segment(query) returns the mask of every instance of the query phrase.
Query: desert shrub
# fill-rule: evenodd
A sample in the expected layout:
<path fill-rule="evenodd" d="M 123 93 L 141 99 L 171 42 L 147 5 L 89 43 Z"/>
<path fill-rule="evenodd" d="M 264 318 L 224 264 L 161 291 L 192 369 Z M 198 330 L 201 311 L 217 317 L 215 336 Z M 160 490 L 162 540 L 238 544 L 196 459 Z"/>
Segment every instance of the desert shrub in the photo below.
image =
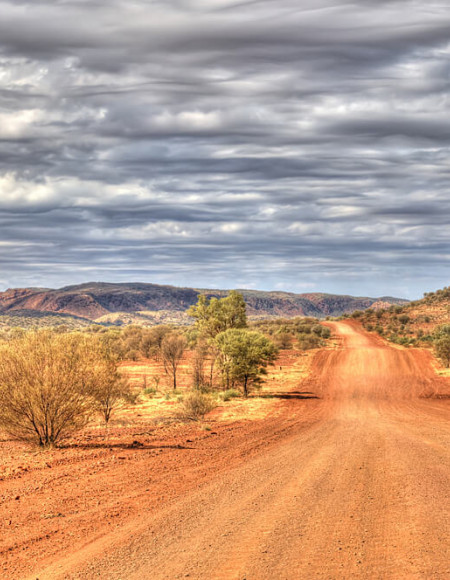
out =
<path fill-rule="evenodd" d="M 324 339 L 329 339 L 331 335 L 331 329 L 325 326 L 321 326 L 321 337 Z"/>
<path fill-rule="evenodd" d="M 296 330 L 298 334 L 310 334 L 312 330 L 312 325 L 310 324 L 302 323 L 297 325 Z"/>
<path fill-rule="evenodd" d="M 299 347 L 303 350 L 307 350 L 317 348 L 322 344 L 320 339 L 317 335 L 309 334 L 298 334 L 298 343 Z"/>
<path fill-rule="evenodd" d="M 281 331 L 275 335 L 275 342 L 278 348 L 283 350 L 291 348 L 292 344 L 293 336 L 290 332 L 285 331 Z"/>
<path fill-rule="evenodd" d="M 227 389 L 226 391 L 222 392 L 220 396 L 221 396 L 222 400 L 226 402 L 227 401 L 231 400 L 231 399 L 240 397 L 241 395 L 239 391 L 235 389 Z"/>
<path fill-rule="evenodd" d="M 407 337 L 395 335 L 392 335 L 390 338 L 391 341 L 395 343 L 400 345 L 407 346 L 410 342 L 410 341 Z"/>
<path fill-rule="evenodd" d="M 126 403 L 133 404 L 137 403 L 139 396 L 138 392 L 133 392 L 129 383 L 126 379 L 119 374 L 117 367 L 117 359 L 112 355 L 99 343 L 95 343 L 91 345 L 90 355 L 94 358 L 93 379 L 88 395 L 92 397 L 94 407 L 102 417 L 107 426 L 115 409 Z"/>
<path fill-rule="evenodd" d="M 12 436 L 22 440 L 35 442 L 42 446 L 49 446 L 55 444 L 69 434 L 85 426 L 91 416 L 99 407 L 100 392 L 115 385 L 116 375 L 111 361 L 104 357 L 104 353 L 95 337 L 79 334 L 62 334 L 47 330 L 29 332 L 9 341 L 0 347 L 0 426 Z"/>
<path fill-rule="evenodd" d="M 433 343 L 436 355 L 440 358 L 446 367 L 450 366 L 450 324 L 446 324 L 442 325 L 437 329 L 433 338 Z"/>
<path fill-rule="evenodd" d="M 203 419 L 205 415 L 214 409 L 218 405 L 214 398 L 197 390 L 191 392 L 180 401 L 180 415 L 183 419 L 197 421 Z"/>
<path fill-rule="evenodd" d="M 133 349 L 125 352 L 125 357 L 127 360 L 134 361 L 134 362 L 139 360 L 140 356 L 138 351 Z"/>
<path fill-rule="evenodd" d="M 436 329 L 435 334 L 436 337 L 442 337 L 449 336 L 450 338 L 450 324 L 444 324 L 442 325 L 441 325 Z"/>
<path fill-rule="evenodd" d="M 405 324 L 406 324 L 410 321 L 410 317 L 408 315 L 404 314 L 403 314 L 398 317 L 399 322 L 404 325 Z"/>
<path fill-rule="evenodd" d="M 100 333 L 100 340 L 107 345 L 109 350 L 114 353 L 122 360 L 131 360 L 135 361 L 144 358 L 154 357 L 158 359 L 162 342 L 165 336 L 173 330 L 167 325 L 159 325 L 151 328 L 147 328 L 134 325 L 131 325 L 121 329 L 117 328 L 104 329 L 101 331 L 89 329 L 92 332 Z"/>
<path fill-rule="evenodd" d="M 322 334 L 322 329 L 323 327 L 319 324 L 312 326 L 311 332 L 320 337 Z"/>

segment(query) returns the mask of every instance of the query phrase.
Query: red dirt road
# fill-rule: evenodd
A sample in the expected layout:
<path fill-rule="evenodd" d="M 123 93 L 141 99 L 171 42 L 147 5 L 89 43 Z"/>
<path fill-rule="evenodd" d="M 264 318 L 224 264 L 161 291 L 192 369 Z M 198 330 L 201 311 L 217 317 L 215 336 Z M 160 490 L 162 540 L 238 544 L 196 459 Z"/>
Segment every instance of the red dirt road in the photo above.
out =
<path fill-rule="evenodd" d="M 160 507 L 147 505 L 143 496 L 136 495 L 134 502 L 143 509 L 115 531 L 51 561 L 51 565 L 29 578 L 44 580 L 58 578 L 153 579 L 281 580 L 294 579 L 450 579 L 449 526 L 449 447 L 450 433 L 448 400 L 422 396 L 450 392 L 449 385 L 435 375 L 427 352 L 390 347 L 352 323 L 330 323 L 342 340 L 341 348 L 319 352 L 314 362 L 312 376 L 299 390 L 316 393 L 321 400 L 287 400 L 285 413 L 237 432 L 230 439 L 225 432 L 221 450 L 219 430 L 216 447 L 202 457 L 194 456 L 200 484 L 185 486 L 184 491 Z M 213 452 L 224 456 L 228 464 L 214 469 Z"/>

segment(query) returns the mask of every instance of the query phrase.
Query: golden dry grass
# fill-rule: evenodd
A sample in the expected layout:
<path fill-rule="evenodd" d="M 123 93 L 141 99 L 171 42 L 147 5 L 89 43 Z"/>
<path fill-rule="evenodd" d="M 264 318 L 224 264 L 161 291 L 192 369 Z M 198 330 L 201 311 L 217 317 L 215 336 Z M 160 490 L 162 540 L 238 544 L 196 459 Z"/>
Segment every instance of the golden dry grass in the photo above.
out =
<path fill-rule="evenodd" d="M 165 374 L 162 362 L 153 360 L 129 361 L 121 363 L 121 371 L 128 379 L 140 396 L 138 404 L 126 407 L 116 413 L 116 420 L 124 424 L 132 421 L 137 418 L 144 420 L 167 420 L 176 414 L 178 406 L 178 398 L 192 387 L 191 368 L 192 352 L 187 352 L 180 364 L 177 381 L 179 385 L 175 394 L 171 386 L 170 378 Z M 209 419 L 219 421 L 257 420 L 277 412 L 279 408 L 279 396 L 290 391 L 297 389 L 304 378 L 308 375 L 312 359 L 317 350 L 303 351 L 295 349 L 282 350 L 274 366 L 268 368 L 268 373 L 261 389 L 251 394 L 248 399 L 234 398 L 226 402 L 219 400 L 217 409 L 210 414 Z M 144 394 L 144 388 L 151 389 L 157 385 L 157 392 L 153 395 Z M 331 343 L 329 348 L 335 348 L 337 343 Z"/>

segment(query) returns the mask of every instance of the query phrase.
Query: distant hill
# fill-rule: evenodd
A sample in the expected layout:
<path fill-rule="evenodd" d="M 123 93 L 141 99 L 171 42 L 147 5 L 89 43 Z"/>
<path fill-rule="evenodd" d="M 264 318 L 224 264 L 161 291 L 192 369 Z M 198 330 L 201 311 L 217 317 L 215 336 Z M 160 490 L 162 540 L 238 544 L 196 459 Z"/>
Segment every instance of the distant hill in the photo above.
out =
<path fill-rule="evenodd" d="M 137 323 L 150 325 L 164 323 L 187 324 L 190 319 L 185 313 L 188 308 L 197 302 L 199 294 L 205 294 L 209 297 L 223 297 L 229 293 L 225 290 L 208 290 L 139 283 L 124 283 L 120 284 L 93 282 L 59 289 L 22 288 L 10 289 L 0 294 L 0 317 L 23 312 L 29 317 L 34 313 L 38 316 L 47 313 L 66 315 L 87 321 L 110 324 L 124 324 Z M 376 298 L 347 296 L 318 293 L 297 294 L 285 292 L 268 292 L 252 290 L 239 290 L 244 296 L 247 306 L 249 316 L 254 318 L 308 316 L 323 318 L 327 316 L 336 316 L 358 310 L 384 307 L 394 304 L 407 304 L 406 300 L 389 297 Z"/>
<path fill-rule="evenodd" d="M 369 330 L 376 330 L 381 334 L 393 341 L 402 344 L 412 344 L 429 341 L 437 327 L 441 325 L 450 323 L 450 286 L 436 291 L 426 293 L 423 299 L 411 302 L 405 305 L 394 306 L 376 311 L 368 309 L 359 314 L 354 313 Z"/>

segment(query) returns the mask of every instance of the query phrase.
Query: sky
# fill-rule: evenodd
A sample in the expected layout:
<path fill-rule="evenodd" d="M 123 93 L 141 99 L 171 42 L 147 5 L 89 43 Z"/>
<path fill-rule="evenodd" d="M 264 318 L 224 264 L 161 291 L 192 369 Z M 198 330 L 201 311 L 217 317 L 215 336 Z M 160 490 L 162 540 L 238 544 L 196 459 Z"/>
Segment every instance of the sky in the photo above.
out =
<path fill-rule="evenodd" d="M 450 284 L 450 13 L 448 1 L 323 0 L 0 0 L 0 288 L 31 286 L 57 287 L 89 281 L 136 281 L 209 288 L 242 288 L 416 298 L 427 292 Z"/>

